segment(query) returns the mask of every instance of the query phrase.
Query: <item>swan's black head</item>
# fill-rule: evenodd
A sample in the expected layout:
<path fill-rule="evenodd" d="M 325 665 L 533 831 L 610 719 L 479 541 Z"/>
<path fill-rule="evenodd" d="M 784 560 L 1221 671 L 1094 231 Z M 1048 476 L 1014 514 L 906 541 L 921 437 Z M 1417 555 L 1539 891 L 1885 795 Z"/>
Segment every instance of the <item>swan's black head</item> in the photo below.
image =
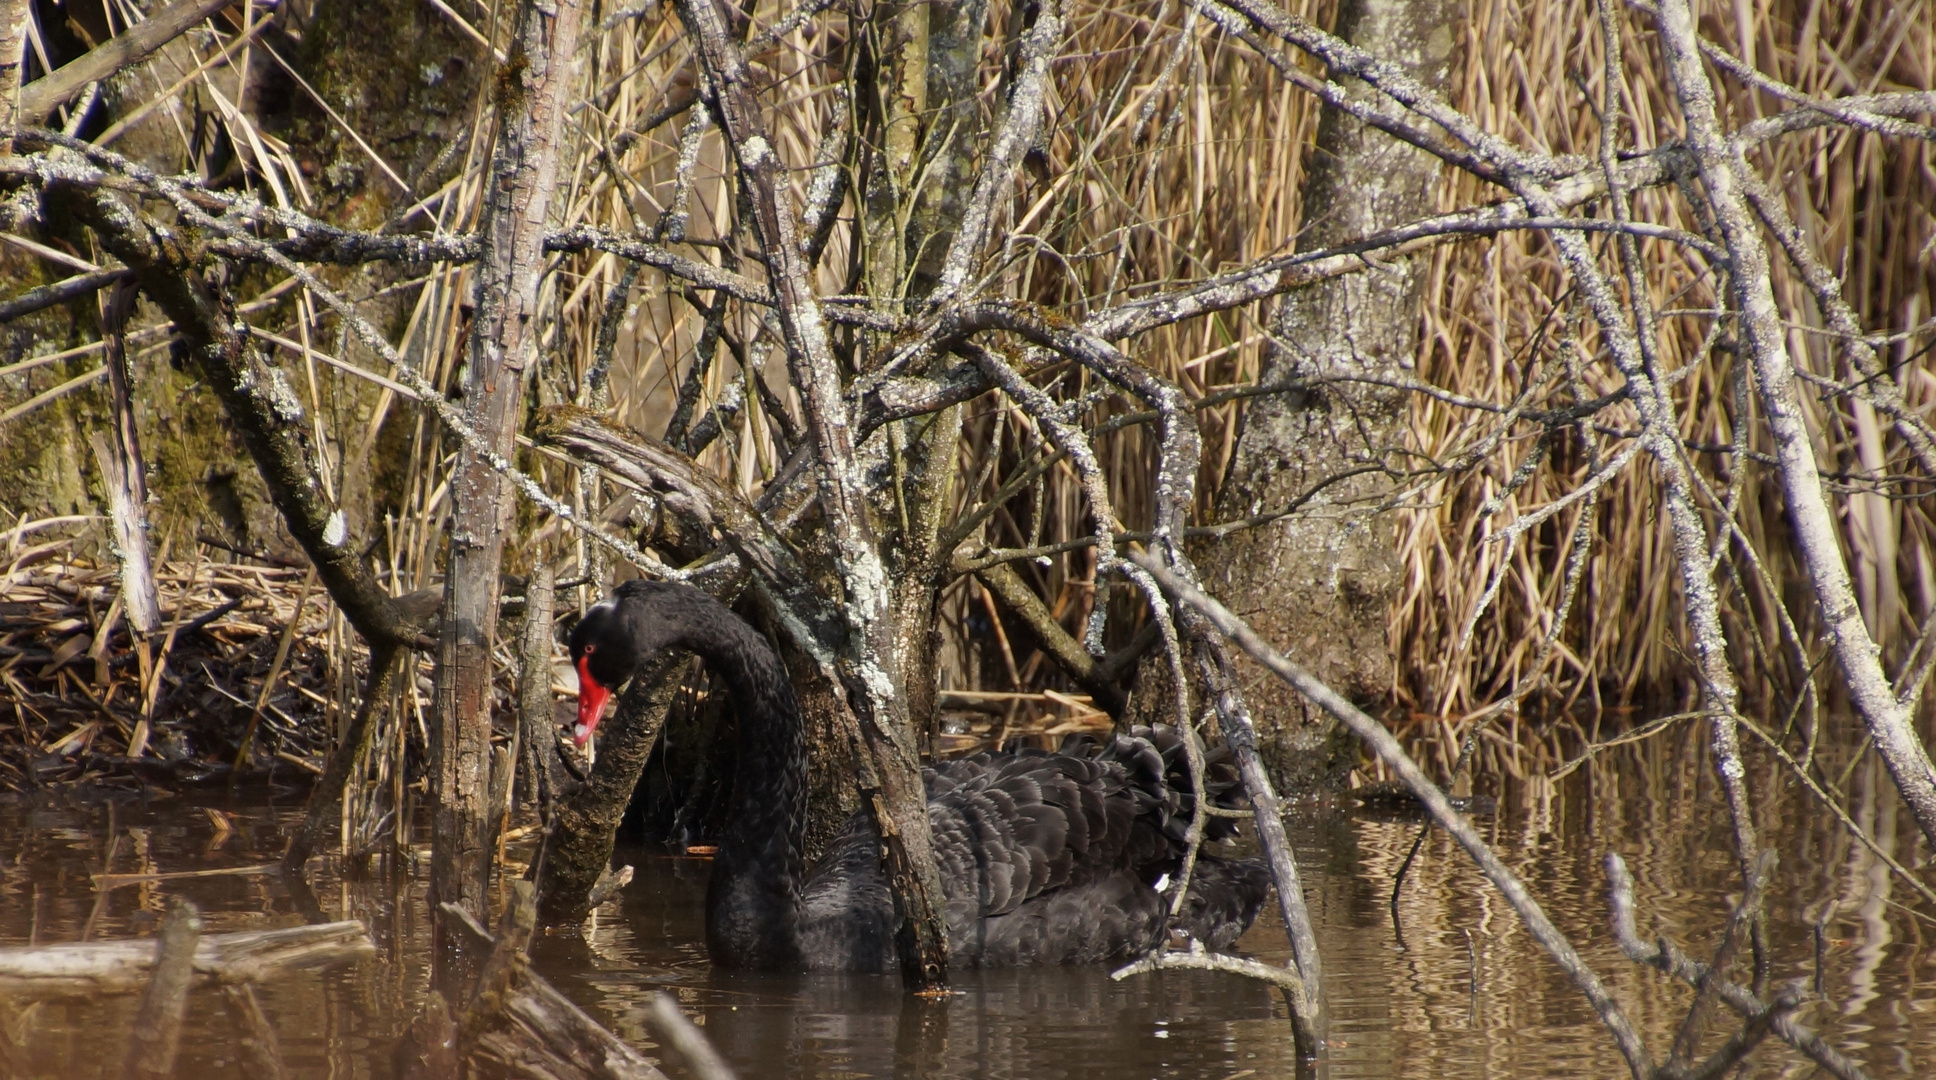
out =
<path fill-rule="evenodd" d="M 589 740 L 613 691 L 629 679 L 648 658 L 674 643 L 682 636 L 683 622 L 678 613 L 686 594 L 698 592 L 688 586 L 635 579 L 622 583 L 613 595 L 590 607 L 569 636 L 569 653 L 579 679 L 578 720 L 573 736 L 580 745 Z"/>

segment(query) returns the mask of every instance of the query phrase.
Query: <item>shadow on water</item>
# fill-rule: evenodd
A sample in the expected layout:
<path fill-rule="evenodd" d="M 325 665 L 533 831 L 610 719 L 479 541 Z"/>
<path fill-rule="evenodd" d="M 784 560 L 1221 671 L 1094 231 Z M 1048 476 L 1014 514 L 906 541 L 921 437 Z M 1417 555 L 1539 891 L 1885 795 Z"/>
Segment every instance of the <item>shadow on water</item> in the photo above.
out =
<path fill-rule="evenodd" d="M 934 1003 L 903 997 L 894 978 L 754 975 L 713 970 L 704 957 L 701 909 L 709 863 L 634 847 L 619 854 L 640 869 L 634 884 L 577 932 L 541 936 L 533 950 L 534 966 L 621 1036 L 653 1055 L 641 1017 L 652 992 L 671 990 L 746 1078 L 1263 1078 L 1295 1075 L 1282 1001 L 1236 976 L 1180 972 L 1113 983 L 1099 967 L 957 973 L 954 996 Z M 1419 830 L 1412 820 L 1309 813 L 1292 822 L 1327 969 L 1333 1043 L 1317 1074 L 1337 1079 L 1624 1076 L 1625 1066 L 1587 1006 L 1443 833 L 1429 835 L 1400 896 L 1401 947 L 1388 910 L 1392 876 Z M 1510 782 L 1481 828 L 1605 979 L 1659 1055 L 1663 1055 L 1691 995 L 1620 958 L 1609 937 L 1601 861 L 1609 849 L 1624 854 L 1638 879 L 1642 934 L 1667 934 L 1698 956 L 1712 949 L 1737 887 L 1727 828 L 1696 731 L 1613 753 L 1559 783 Z M 48 795 L 0 804 L 0 945 L 149 936 L 169 896 L 184 895 L 202 905 L 210 933 L 301 923 L 287 889 L 272 872 L 129 878 L 249 867 L 273 861 L 298 806 L 160 797 L 112 801 Z M 1756 769 L 1759 828 L 1783 858 L 1768 904 L 1776 984 L 1800 978 L 1826 993 L 1802 1017 L 1879 1076 L 1929 1076 L 1936 1067 L 1936 961 L 1922 943 L 1936 927 L 1912 909 L 1915 896 L 1781 773 L 1763 761 Z M 261 994 L 294 1077 L 390 1077 L 390 1047 L 424 993 L 427 925 L 419 876 L 397 872 L 346 883 L 323 871 L 315 889 L 326 912 L 366 920 L 379 944 L 378 958 L 350 969 L 286 976 Z M 23 1050 L 15 1074 L 51 1077 L 117 1076 L 136 1002 L 132 999 L 0 1004 L 0 1023 Z M 1842 761 L 1851 810 L 1882 848 L 1917 873 L 1930 857 L 1872 757 Z M 178 1075 L 210 1078 L 243 1075 L 217 994 L 192 998 Z M 1741 1076 L 1809 1076 L 1810 1068 L 1777 1044 L 1757 1051 Z M 1238 947 L 1269 962 L 1287 960 L 1282 929 L 1269 913 Z"/>

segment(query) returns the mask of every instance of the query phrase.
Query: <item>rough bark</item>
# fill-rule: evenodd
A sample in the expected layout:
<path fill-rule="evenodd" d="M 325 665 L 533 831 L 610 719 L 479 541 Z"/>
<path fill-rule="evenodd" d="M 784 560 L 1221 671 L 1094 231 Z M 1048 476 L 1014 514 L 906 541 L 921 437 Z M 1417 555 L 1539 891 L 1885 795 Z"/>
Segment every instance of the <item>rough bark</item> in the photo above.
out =
<path fill-rule="evenodd" d="M 882 91 L 911 112 L 911 120 L 888 110 L 885 164 L 894 174 L 895 220 L 901 224 L 894 240 L 895 273 L 911 300 L 927 299 L 939 284 L 941 265 L 966 210 L 959 180 L 967 174 L 977 137 L 976 73 L 986 14 L 986 0 L 912 4 L 896 17 L 897 63 L 881 81 Z M 918 720 L 936 715 L 939 667 L 934 661 L 939 642 L 933 608 L 946 579 L 951 553 L 941 538 L 946 517 L 953 505 L 962 407 L 944 409 L 922 432 L 918 444 L 905 444 L 906 424 L 890 431 L 889 441 L 903 466 L 896 475 L 905 476 L 912 461 L 914 475 L 899 484 L 902 531 L 895 576 L 894 619 L 898 662 L 903 675 L 907 715 Z M 902 146 L 897 133 L 918 123 L 920 143 Z M 945 367 L 946 357 L 937 357 L 932 374 Z"/>
<path fill-rule="evenodd" d="M 929 4 L 917 1 L 876 5 L 869 23 L 873 85 L 863 89 L 863 102 L 871 115 L 871 136 L 860 143 L 870 151 L 863 177 L 865 254 L 863 274 L 868 295 L 887 300 L 904 296 L 907 289 L 906 209 L 917 166 L 923 115 L 927 110 L 929 26 Z"/>
<path fill-rule="evenodd" d="M 678 7 L 713 86 L 716 108 L 748 195 L 774 287 L 795 386 L 802 394 L 815 461 L 818 491 L 842 581 L 847 641 L 839 660 L 840 680 L 878 774 L 879 791 L 870 801 L 883 837 L 888 873 L 901 917 L 897 948 L 910 989 L 924 989 L 945 983 L 948 946 L 940 916 L 941 887 L 928 832 L 925 791 L 908 721 L 893 629 L 890 584 L 869 523 L 865 479 L 856 465 L 855 435 L 821 305 L 812 287 L 785 187 L 784 166 L 768 137 L 746 63 L 728 32 L 726 17 L 714 0 L 682 0 Z"/>
<path fill-rule="evenodd" d="M 1301 513 L 1203 545 L 1197 551 L 1202 578 L 1241 610 L 1252 612 L 1266 636 L 1286 642 L 1323 680 L 1362 702 L 1384 694 L 1392 676 L 1386 626 L 1398 568 L 1388 527 L 1361 510 L 1390 486 L 1384 476 L 1368 472 L 1329 487 Z M 1219 519 L 1260 515 L 1286 504 L 1325 478 L 1379 460 L 1396 442 L 1407 399 L 1404 393 L 1360 383 L 1258 398 L 1248 409 L 1237 450 L 1218 498 Z M 1259 381 L 1268 384 L 1327 374 L 1403 377 L 1412 368 L 1426 259 L 1410 258 L 1383 263 L 1377 271 L 1329 279 L 1287 296 L 1273 322 L 1277 345 L 1267 353 Z M 1425 216 L 1434 208 L 1439 159 L 1376 131 L 1337 107 L 1323 109 L 1303 196 L 1302 250 L 1322 249 Z M 1258 722 L 1260 750 L 1279 791 L 1340 785 L 1355 757 L 1337 724 L 1287 689 L 1261 677 L 1246 687 Z M 1395 63 L 1427 86 L 1443 86 L 1452 70 L 1456 5 L 1440 0 L 1345 0 L 1337 17 L 1337 35 Z M 1346 83 L 1353 95 L 1371 97 L 1373 89 L 1352 79 Z"/>
<path fill-rule="evenodd" d="M 689 665 L 684 655 L 658 657 L 633 676 L 612 717 L 600 725 L 598 761 L 584 784 L 559 804 L 540 859 L 534 865 L 539 916 L 548 926 L 581 921 L 589 911 L 592 890 L 609 866 L 618 828 L 672 700 Z"/>
<path fill-rule="evenodd" d="M 911 266 L 913 295 L 928 296 L 938 286 L 942 264 L 966 210 L 964 179 L 969 175 L 980 134 L 977 93 L 980 56 L 988 14 L 988 0 L 932 0 L 928 4 L 928 49 L 925 177 L 912 205 L 906 240 Z"/>
<path fill-rule="evenodd" d="M 31 0 L 5 0 L 0 6 L 0 155 L 11 154 L 13 150 L 12 137 L 19 122 L 19 99 L 22 88 L 20 81 L 26 43 L 26 20 Z"/>
<path fill-rule="evenodd" d="M 542 820 L 550 821 L 563 786 L 562 764 L 557 748 L 557 721 L 551 687 L 554 613 L 555 605 L 554 572 L 549 565 L 536 566 L 526 584 L 524 624 L 521 637 L 519 691 L 520 786 L 526 800 L 537 804 Z"/>
<path fill-rule="evenodd" d="M 563 119 L 584 10 L 583 0 L 563 0 L 549 5 L 527 0 L 519 6 L 516 37 L 495 82 L 498 138 L 490 166 L 475 287 L 476 307 L 466 351 L 465 414 L 492 453 L 505 460 L 513 456 L 527 370 L 535 366 L 542 323 L 538 309 L 546 221 L 558 175 Z M 488 813 L 493 694 L 491 660 L 496 625 L 503 539 L 509 525 L 509 487 L 484 454 L 467 443 L 460 453 L 450 483 L 452 519 L 436 679 L 437 720 L 432 739 L 433 843 L 431 898 L 438 929 L 438 982 L 449 998 L 462 975 L 452 967 L 454 943 L 442 921 L 440 904 L 451 903 L 478 915 L 486 911 L 491 860 Z"/>

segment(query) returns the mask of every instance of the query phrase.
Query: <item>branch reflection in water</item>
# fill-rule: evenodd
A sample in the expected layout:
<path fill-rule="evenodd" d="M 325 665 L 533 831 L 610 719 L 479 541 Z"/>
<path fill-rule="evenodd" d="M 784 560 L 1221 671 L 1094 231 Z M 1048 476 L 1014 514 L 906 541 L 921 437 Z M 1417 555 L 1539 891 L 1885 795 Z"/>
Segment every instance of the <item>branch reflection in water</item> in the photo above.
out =
<path fill-rule="evenodd" d="M 535 968 L 620 1036 L 660 1061 L 647 1024 L 655 993 L 670 991 L 743 1076 L 1122 1078 L 1292 1076 L 1292 1041 L 1281 998 L 1266 985 L 1212 972 L 1168 972 L 1112 983 L 1108 966 L 953 973 L 955 996 L 928 1003 L 901 995 L 895 976 L 771 976 L 713 970 L 704 957 L 702 904 L 709 863 L 637 846 L 617 856 L 639 867 L 637 880 L 575 935 L 546 935 L 533 947 Z M 1333 1080 L 1621 1074 L 1625 1066 L 1588 1006 L 1441 832 L 1430 833 L 1399 897 L 1404 945 L 1391 932 L 1390 882 L 1418 830 L 1416 818 L 1299 810 L 1290 823 L 1327 962 L 1333 1041 L 1318 1073 Z M 1508 783 L 1481 829 L 1611 984 L 1652 1045 L 1668 1046 L 1692 992 L 1624 959 L 1609 932 L 1604 855 L 1619 852 L 1636 877 L 1640 935 L 1667 934 L 1694 956 L 1710 953 L 1737 898 L 1727 820 L 1698 725 L 1684 725 L 1645 743 L 1614 748 L 1555 784 Z M 48 795 L 0 803 L 0 945 L 76 941 L 93 916 L 92 941 L 151 936 L 172 896 L 197 902 L 209 933 L 257 930 L 301 922 L 276 875 L 203 873 L 112 888 L 98 903 L 92 874 L 169 874 L 271 860 L 299 814 L 299 799 L 231 801 L 187 793 L 172 799 L 115 798 L 93 797 Z M 1782 853 L 1766 899 L 1776 987 L 1798 978 L 1826 994 L 1796 1015 L 1879 1077 L 1915 1075 L 1915 1063 L 1936 1059 L 1936 1000 L 1916 974 L 1929 960 L 1891 871 L 1767 761 L 1749 756 L 1766 843 Z M 315 863 L 325 913 L 366 921 L 380 949 L 377 960 L 335 971 L 297 974 L 258 988 L 291 1077 L 391 1076 L 390 1047 L 426 992 L 427 936 L 421 880 L 384 871 L 354 882 L 335 879 L 332 860 Z M 88 1077 L 113 1073 L 139 1001 L 126 996 L 98 1002 L 52 1001 L 0 1011 L 14 1049 L 8 1075 Z M 1878 762 L 1846 748 L 1825 757 L 1828 775 L 1846 775 L 1851 815 L 1884 851 L 1911 868 L 1927 856 Z M 191 996 L 178 1067 L 182 1076 L 246 1075 L 220 994 Z M 1283 965 L 1285 937 L 1268 912 L 1235 951 Z M 1770 1040 L 1747 1060 L 1744 1077 L 1785 1076 L 1799 1058 Z M 203 804 L 223 810 L 233 832 L 217 838 Z M 103 867 L 109 831 L 119 831 L 111 866 Z"/>

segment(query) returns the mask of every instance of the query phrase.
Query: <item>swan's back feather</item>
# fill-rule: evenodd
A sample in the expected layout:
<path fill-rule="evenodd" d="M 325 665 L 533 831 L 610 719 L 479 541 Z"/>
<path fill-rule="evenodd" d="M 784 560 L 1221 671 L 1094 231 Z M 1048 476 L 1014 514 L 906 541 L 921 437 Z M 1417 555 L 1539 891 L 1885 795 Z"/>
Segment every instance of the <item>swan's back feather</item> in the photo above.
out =
<path fill-rule="evenodd" d="M 929 820 L 943 891 L 952 960 L 963 967 L 1093 962 L 1136 956 L 1161 944 L 1171 921 L 1157 883 L 1180 870 L 1193 802 L 1182 738 L 1168 728 L 1138 728 L 1105 741 L 1072 740 L 1057 752 L 986 753 L 939 763 L 926 770 Z M 865 812 L 855 814 L 806 882 L 801 908 L 802 951 L 809 966 L 880 970 L 893 968 L 896 915 L 879 863 L 879 839 Z M 1252 923 L 1271 882 L 1262 864 L 1201 856 L 1196 864 L 1191 894 L 1175 925 L 1215 948 L 1226 948 Z M 1221 753 L 1208 753 L 1205 788 L 1215 801 L 1230 801 L 1236 778 Z M 1212 818 L 1206 834 L 1214 840 L 1235 831 L 1229 819 Z"/>
<path fill-rule="evenodd" d="M 990 753 L 937 765 L 926 772 L 929 817 L 952 956 L 960 966 L 1097 961 L 1141 954 L 1161 944 L 1170 923 L 1157 884 L 1179 871 L 1194 803 L 1184 735 L 1159 727 L 1069 741 L 1057 752 Z M 801 846 L 808 762 L 799 705 L 780 659 L 763 635 L 717 601 L 687 584 L 626 581 L 586 615 L 570 636 L 571 659 L 603 686 L 616 687 L 634 676 L 646 658 L 668 648 L 695 651 L 724 679 L 740 717 L 730 817 L 720 839 L 707 898 L 707 945 L 717 963 L 746 968 L 888 970 L 894 966 L 897 914 L 880 865 L 880 840 L 869 817 L 857 814 L 811 875 L 803 878 Z M 1233 942 L 1254 916 L 1269 884 L 1260 867 L 1199 859 L 1193 899 L 1177 926 L 1208 942 Z M 1210 753 L 1200 783 L 1205 795 L 1222 803 L 1237 795 L 1234 772 L 1218 753 Z M 1234 823 L 1212 817 L 1206 838 L 1228 835 Z"/>

